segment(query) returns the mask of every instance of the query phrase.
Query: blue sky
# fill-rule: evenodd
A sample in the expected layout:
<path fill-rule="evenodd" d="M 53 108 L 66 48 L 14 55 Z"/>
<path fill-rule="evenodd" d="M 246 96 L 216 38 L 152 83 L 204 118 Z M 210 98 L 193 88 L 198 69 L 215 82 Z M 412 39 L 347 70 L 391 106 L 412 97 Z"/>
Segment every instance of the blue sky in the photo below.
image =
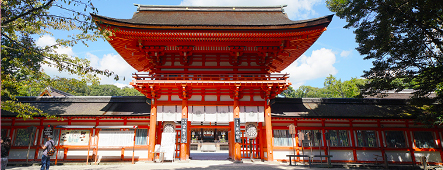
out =
<path fill-rule="evenodd" d="M 335 16 L 333 20 L 321 37 L 297 60 L 281 73 L 289 73 L 294 88 L 298 88 L 301 85 L 307 85 L 315 87 L 323 87 L 324 80 L 330 73 L 341 80 L 348 80 L 354 77 L 360 78 L 364 70 L 368 70 L 372 66 L 371 61 L 365 60 L 355 49 L 358 45 L 355 41 L 355 36 L 352 29 L 344 29 L 345 21 Z M 252 1 L 248 0 L 153 0 L 94 0 L 94 5 L 98 10 L 98 14 L 101 15 L 116 18 L 131 18 L 137 8 L 132 4 L 155 5 L 177 5 L 200 6 L 258 6 L 281 5 L 288 5 L 285 10 L 291 20 L 300 20 L 320 17 L 332 14 L 327 8 L 324 0 L 256 0 Z M 101 84 L 114 84 L 120 86 L 128 85 L 131 80 L 131 74 L 137 72 L 131 68 L 107 42 L 103 40 L 97 41 L 88 43 L 88 47 L 81 45 L 77 45 L 73 47 L 59 48 L 57 52 L 90 59 L 92 67 L 103 69 L 107 69 L 116 72 L 121 77 L 125 77 L 125 80 L 115 81 L 111 78 L 102 77 Z M 57 32 L 52 36 L 46 35 L 37 39 L 37 44 L 43 46 L 55 43 L 55 38 L 61 36 L 65 36 L 66 32 Z M 58 73 L 54 68 L 44 67 L 44 70 L 50 75 L 56 75 L 64 77 L 76 77 L 65 73 Z"/>

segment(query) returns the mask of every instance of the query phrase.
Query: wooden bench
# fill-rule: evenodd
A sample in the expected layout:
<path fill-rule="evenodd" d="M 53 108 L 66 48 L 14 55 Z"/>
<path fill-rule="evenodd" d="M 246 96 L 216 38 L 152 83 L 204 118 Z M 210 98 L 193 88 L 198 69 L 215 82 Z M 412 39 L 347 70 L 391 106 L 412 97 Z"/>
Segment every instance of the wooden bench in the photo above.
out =
<path fill-rule="evenodd" d="M 296 158 L 297 157 L 308 157 L 308 162 L 310 166 L 311 164 L 311 163 L 314 157 L 327 158 L 327 162 L 328 166 L 331 166 L 331 162 L 330 158 L 334 156 L 330 155 L 286 155 L 286 157 L 289 157 L 289 165 L 292 165 L 292 157 Z"/>
<path fill-rule="evenodd" d="M 308 157 L 308 161 L 310 165 L 310 159 L 311 159 L 310 155 L 286 155 L 286 157 L 289 157 L 289 164 L 292 165 L 292 157 L 296 158 L 297 157 Z"/>
<path fill-rule="evenodd" d="M 314 157 L 317 157 L 324 158 L 322 157 L 327 158 L 327 162 L 328 166 L 331 166 L 331 162 L 330 158 L 334 156 L 332 155 L 311 155 L 313 160 Z"/>

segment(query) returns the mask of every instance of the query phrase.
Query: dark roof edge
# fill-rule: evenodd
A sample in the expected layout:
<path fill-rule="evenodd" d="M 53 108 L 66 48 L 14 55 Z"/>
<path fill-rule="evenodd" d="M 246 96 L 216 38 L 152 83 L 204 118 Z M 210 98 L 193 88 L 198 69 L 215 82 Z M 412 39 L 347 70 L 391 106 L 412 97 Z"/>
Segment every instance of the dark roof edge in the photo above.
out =
<path fill-rule="evenodd" d="M 292 104 L 297 103 L 301 104 L 302 103 L 312 103 L 331 104 L 398 104 L 402 105 L 409 104 L 411 100 L 409 99 L 393 99 L 373 98 L 274 98 L 272 103 L 290 103 Z"/>
<path fill-rule="evenodd" d="M 273 26 L 284 26 L 301 24 L 305 23 L 314 22 L 318 20 L 326 19 L 327 20 L 321 23 L 316 23 L 315 25 L 311 25 L 303 28 L 307 28 L 321 25 L 325 25 L 326 28 L 332 20 L 334 14 L 330 14 L 332 15 L 328 15 L 321 17 L 303 20 L 292 21 L 292 23 L 288 23 L 275 25 L 228 25 L 230 26 L 223 25 L 223 27 L 252 27 L 256 26 L 260 27 Z M 90 13 L 90 14 L 94 19 L 94 17 L 111 21 L 129 24 L 134 25 L 140 25 L 161 26 L 173 26 L 177 27 L 177 25 L 173 24 L 144 24 L 129 22 L 132 19 L 120 19 L 103 16 Z M 190 27 L 194 26 L 211 27 L 222 27 L 222 25 L 181 25 L 178 27 Z M 95 23 L 98 25 L 103 23 L 105 23 L 95 19 Z M 278 29 L 261 29 L 264 30 L 280 30 Z M 111 25 L 116 26 L 116 25 L 106 23 L 106 25 Z M 138 28 L 128 27 L 129 28 L 137 29 Z M 288 30 L 286 29 L 280 29 L 283 30 Z M 294 28 L 297 29 L 301 29 L 299 28 Z M 242 30 L 244 29 L 240 29 L 238 30 Z"/>
<path fill-rule="evenodd" d="M 113 102 L 118 103 L 116 102 L 129 103 L 127 102 L 136 103 L 145 103 L 147 99 L 145 96 L 20 96 L 15 98 L 19 99 L 18 100 L 18 102 L 31 103 L 43 103 L 47 102 L 52 103 L 106 103 Z"/>
<path fill-rule="evenodd" d="M 271 6 L 180 6 L 158 5 L 148 5 L 134 4 L 134 6 L 137 6 L 137 12 L 142 11 L 189 11 L 208 12 L 223 11 L 242 12 L 249 12 L 258 11 L 256 12 L 264 11 L 268 12 L 271 11 L 275 11 L 284 12 L 283 8 L 288 6 L 287 5 Z"/>

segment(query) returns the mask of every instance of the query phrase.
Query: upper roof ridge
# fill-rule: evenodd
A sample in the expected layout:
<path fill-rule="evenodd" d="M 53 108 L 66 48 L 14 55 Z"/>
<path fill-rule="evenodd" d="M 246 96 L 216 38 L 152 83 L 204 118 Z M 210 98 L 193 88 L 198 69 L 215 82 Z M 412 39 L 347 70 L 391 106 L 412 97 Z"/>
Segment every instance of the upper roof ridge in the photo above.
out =
<path fill-rule="evenodd" d="M 140 11 L 196 11 L 213 12 L 217 12 L 222 11 L 227 12 L 229 11 L 236 12 L 284 12 L 283 8 L 287 6 L 288 5 L 266 6 L 180 6 L 158 5 L 149 5 L 133 4 L 138 7 L 137 9 L 138 13 Z"/>

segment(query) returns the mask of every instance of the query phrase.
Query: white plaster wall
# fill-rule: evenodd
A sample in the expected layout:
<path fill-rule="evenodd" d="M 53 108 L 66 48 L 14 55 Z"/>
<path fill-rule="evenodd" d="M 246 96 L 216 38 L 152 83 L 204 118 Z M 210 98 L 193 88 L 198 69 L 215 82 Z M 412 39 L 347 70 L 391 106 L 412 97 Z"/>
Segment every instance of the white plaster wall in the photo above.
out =
<path fill-rule="evenodd" d="M 217 122 L 217 118 L 216 113 L 210 113 L 206 112 L 205 115 L 205 121 L 203 122 Z"/>
<path fill-rule="evenodd" d="M 264 122 L 264 106 L 259 106 L 258 109 L 258 113 L 260 114 L 259 117 L 259 122 Z"/>
<path fill-rule="evenodd" d="M 101 151 L 99 148 L 98 153 L 99 158 L 104 159 L 121 159 L 121 149 L 115 150 L 106 150 L 102 149 Z M 132 152 L 131 155 L 132 157 Z M 86 154 L 85 155 L 86 157 Z"/>
<path fill-rule="evenodd" d="M 220 97 L 220 101 L 232 101 L 233 103 L 233 99 L 231 99 L 229 95 L 221 95 Z"/>
<path fill-rule="evenodd" d="M 181 105 L 177 105 L 176 107 L 177 109 L 177 113 L 179 114 L 176 114 L 176 119 L 177 121 L 181 121 L 182 115 L 182 106 Z M 189 105 L 188 107 L 188 117 L 189 115 Z M 188 118 L 189 120 L 189 117 Z"/>
<path fill-rule="evenodd" d="M 188 117 L 192 119 L 190 120 L 193 121 L 201 122 L 205 121 L 204 110 L 204 106 L 194 106 L 190 107 L 192 108 L 192 116 Z M 200 113 L 198 114 L 195 113 Z M 188 111 L 189 113 L 189 110 Z"/>
<path fill-rule="evenodd" d="M 28 150 L 26 149 L 11 149 L 9 155 L 9 159 L 26 159 L 27 153 Z M 30 149 L 29 154 L 28 160 L 29 159 L 34 159 L 35 149 Z"/>
<path fill-rule="evenodd" d="M 254 95 L 256 96 L 253 96 L 253 100 L 256 101 L 264 101 L 266 100 L 260 97 L 262 96 L 258 95 Z"/>
<path fill-rule="evenodd" d="M 202 96 L 200 95 L 194 95 L 189 99 L 187 100 L 190 101 L 201 101 L 202 100 Z"/>
<path fill-rule="evenodd" d="M 205 95 L 205 101 L 217 101 L 217 96 L 215 95 Z"/>
<path fill-rule="evenodd" d="M 172 101 L 180 101 L 183 99 L 179 99 L 181 98 L 177 95 L 172 95 L 171 98 Z"/>
<path fill-rule="evenodd" d="M 420 157 L 426 156 L 429 163 L 430 162 L 442 162 L 441 157 L 439 153 L 440 152 L 424 151 L 422 152 L 414 152 L 414 155 L 417 163 L 418 162 L 420 161 Z"/>
<path fill-rule="evenodd" d="M 232 107 L 224 106 L 217 106 L 218 110 L 217 108 L 218 111 L 216 115 L 217 115 L 217 122 L 223 123 L 227 123 L 228 122 L 233 121 L 233 115 L 232 110 L 231 112 Z"/>
<path fill-rule="evenodd" d="M 86 160 L 88 152 L 88 150 L 68 150 L 66 159 L 82 159 Z M 92 147 L 89 153 L 90 157 L 91 155 L 92 157 L 93 153 Z M 120 153 L 122 152 L 119 149 Z M 100 149 L 99 150 L 100 152 Z"/>
<path fill-rule="evenodd" d="M 217 62 L 207 62 L 206 61 L 205 66 L 217 66 Z"/>
<path fill-rule="evenodd" d="M 159 99 L 156 100 L 158 101 L 168 101 L 168 95 L 161 95 Z"/>
<path fill-rule="evenodd" d="M 330 150 L 330 155 L 332 155 L 334 156 L 330 159 L 333 160 L 353 160 L 353 151 L 351 150 Z"/>
<path fill-rule="evenodd" d="M 228 62 L 220 62 L 220 66 L 233 66 Z"/>
<path fill-rule="evenodd" d="M 134 158 L 148 158 L 148 150 L 135 150 L 134 153 Z M 124 158 L 128 159 L 132 158 L 132 153 L 133 155 L 132 149 L 125 149 L 124 154 Z"/>
<path fill-rule="evenodd" d="M 274 159 L 288 159 L 289 161 L 289 157 L 286 157 L 286 155 L 292 155 L 295 153 L 291 150 L 274 150 L 273 155 L 274 153 Z"/>
<path fill-rule="evenodd" d="M 386 151 L 385 154 L 386 152 L 387 159 L 388 161 L 401 162 L 410 162 L 412 161 L 410 152 L 406 151 Z"/>
<path fill-rule="evenodd" d="M 166 61 L 168 62 L 165 62 L 164 66 L 171 66 L 172 62 Z"/>
<path fill-rule="evenodd" d="M 250 99 L 251 101 L 250 96 L 245 95 L 246 96 L 242 96 L 244 97 L 238 100 L 240 101 L 250 101 Z"/>
<path fill-rule="evenodd" d="M 261 112 L 259 111 L 260 107 L 254 106 L 245 106 L 245 113 L 244 111 L 245 117 L 245 121 L 248 122 L 264 122 L 264 112 Z"/>
<path fill-rule="evenodd" d="M 357 153 L 357 157 L 358 161 L 375 161 L 376 156 L 373 155 L 377 155 L 382 156 L 382 155 L 381 151 L 377 151 L 360 150 L 356 151 Z M 383 159 L 380 157 L 377 159 L 381 161 Z"/>

